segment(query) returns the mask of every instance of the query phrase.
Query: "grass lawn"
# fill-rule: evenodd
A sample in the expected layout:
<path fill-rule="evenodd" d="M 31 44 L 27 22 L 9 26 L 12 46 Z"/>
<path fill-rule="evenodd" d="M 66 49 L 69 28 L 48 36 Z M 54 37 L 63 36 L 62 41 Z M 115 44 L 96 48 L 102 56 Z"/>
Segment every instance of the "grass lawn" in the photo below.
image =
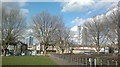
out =
<path fill-rule="evenodd" d="M 8 56 L 6 57 L 2 57 L 2 65 L 58 65 L 48 57 L 46 56 Z"/>

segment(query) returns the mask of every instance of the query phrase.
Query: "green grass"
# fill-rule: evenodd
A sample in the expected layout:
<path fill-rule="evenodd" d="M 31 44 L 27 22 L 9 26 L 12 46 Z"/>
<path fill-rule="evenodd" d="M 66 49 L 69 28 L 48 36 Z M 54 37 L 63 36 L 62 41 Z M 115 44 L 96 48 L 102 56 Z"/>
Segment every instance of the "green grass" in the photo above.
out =
<path fill-rule="evenodd" d="M 48 57 L 46 56 L 8 56 L 6 57 L 2 57 L 2 65 L 58 65 Z"/>

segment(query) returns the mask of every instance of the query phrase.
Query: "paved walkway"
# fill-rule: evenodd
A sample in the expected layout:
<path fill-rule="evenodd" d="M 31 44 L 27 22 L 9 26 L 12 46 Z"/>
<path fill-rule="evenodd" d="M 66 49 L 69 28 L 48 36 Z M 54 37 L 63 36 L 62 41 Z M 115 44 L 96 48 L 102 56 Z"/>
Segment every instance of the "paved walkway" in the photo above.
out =
<path fill-rule="evenodd" d="M 66 61 L 55 57 L 49 56 L 50 58 L 51 59 L 59 65 L 73 65 L 71 64 Z"/>

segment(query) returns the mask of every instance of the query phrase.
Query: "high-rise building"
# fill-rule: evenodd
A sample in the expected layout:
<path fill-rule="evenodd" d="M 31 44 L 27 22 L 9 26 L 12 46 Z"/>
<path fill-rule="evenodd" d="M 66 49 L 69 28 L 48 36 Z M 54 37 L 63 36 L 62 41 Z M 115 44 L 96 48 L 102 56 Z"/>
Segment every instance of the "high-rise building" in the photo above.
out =
<path fill-rule="evenodd" d="M 29 45 L 33 45 L 33 37 L 31 36 L 25 38 L 25 43 Z"/>
<path fill-rule="evenodd" d="M 82 26 L 78 26 L 78 31 L 79 33 L 78 37 L 79 35 L 78 41 L 79 39 L 79 44 L 83 45 L 87 45 L 87 29 L 86 28 Z"/>
<path fill-rule="evenodd" d="M 33 45 L 33 37 L 30 36 L 29 39 L 29 45 Z"/>
<path fill-rule="evenodd" d="M 81 44 L 81 26 L 78 26 L 78 43 Z"/>
<path fill-rule="evenodd" d="M 87 29 L 83 27 L 82 32 L 81 30 L 82 34 L 82 45 L 87 45 Z"/>

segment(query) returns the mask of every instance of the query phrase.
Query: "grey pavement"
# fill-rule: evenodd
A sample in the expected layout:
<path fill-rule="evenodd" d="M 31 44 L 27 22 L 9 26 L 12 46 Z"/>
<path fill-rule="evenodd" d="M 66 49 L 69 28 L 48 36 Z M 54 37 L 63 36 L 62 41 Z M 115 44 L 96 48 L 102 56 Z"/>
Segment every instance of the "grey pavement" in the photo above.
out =
<path fill-rule="evenodd" d="M 69 63 L 66 61 L 62 59 L 56 58 L 58 57 L 49 56 L 50 58 L 51 59 L 59 65 L 71 65 L 73 64 Z"/>

